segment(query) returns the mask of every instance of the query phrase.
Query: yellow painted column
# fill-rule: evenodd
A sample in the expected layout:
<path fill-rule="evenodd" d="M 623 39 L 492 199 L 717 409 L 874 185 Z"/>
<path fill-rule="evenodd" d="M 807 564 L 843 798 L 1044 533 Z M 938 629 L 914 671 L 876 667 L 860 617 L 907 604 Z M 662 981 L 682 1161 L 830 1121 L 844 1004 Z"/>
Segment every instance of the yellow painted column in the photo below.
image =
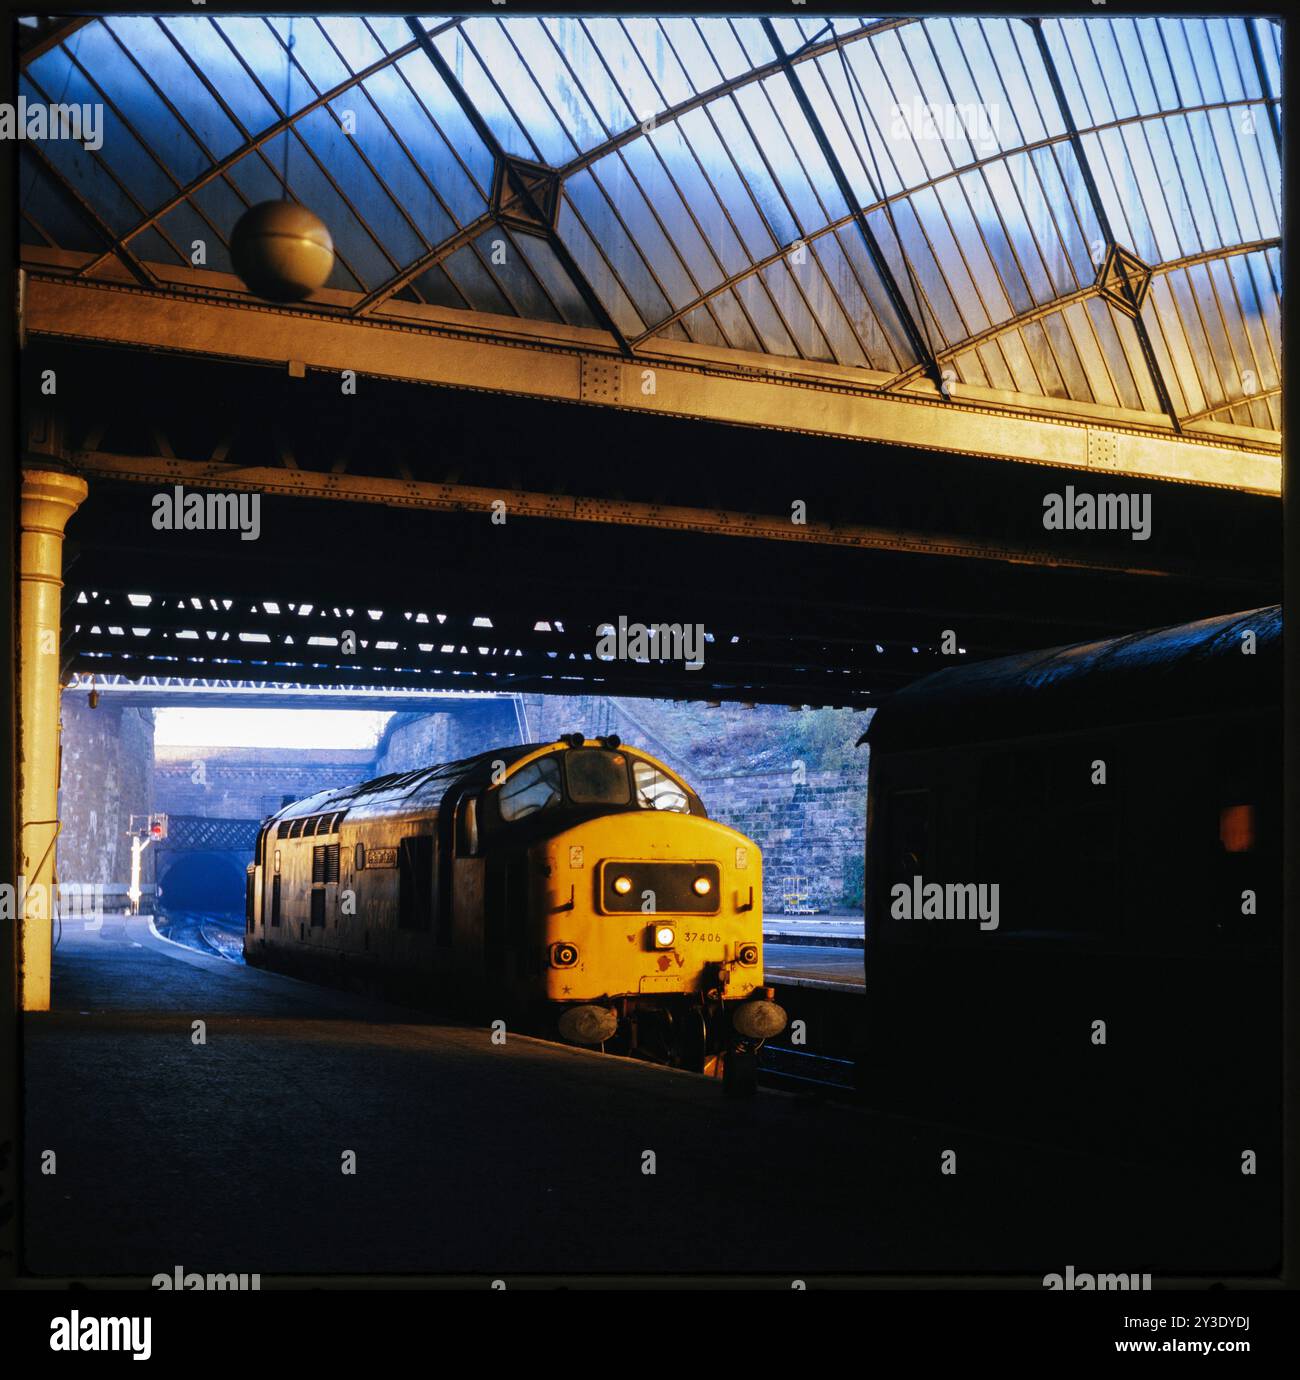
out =
<path fill-rule="evenodd" d="M 47 1011 L 50 1005 L 52 945 L 52 896 L 57 828 L 60 702 L 60 640 L 63 542 L 66 523 L 89 492 L 85 481 L 75 474 L 51 469 L 23 468 L 20 515 L 20 689 L 19 802 L 22 872 L 19 893 L 23 898 L 20 944 L 22 1010 Z"/>

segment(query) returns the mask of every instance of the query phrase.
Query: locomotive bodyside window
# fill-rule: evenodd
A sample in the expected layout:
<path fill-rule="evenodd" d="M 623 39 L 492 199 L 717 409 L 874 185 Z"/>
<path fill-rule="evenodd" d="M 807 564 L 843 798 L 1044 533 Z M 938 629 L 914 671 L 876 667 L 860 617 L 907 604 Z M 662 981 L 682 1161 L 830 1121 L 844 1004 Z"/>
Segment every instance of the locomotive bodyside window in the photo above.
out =
<path fill-rule="evenodd" d="M 634 759 L 633 772 L 636 789 L 636 802 L 640 807 L 689 814 L 689 803 L 686 795 L 677 783 L 650 762 Z"/>
<path fill-rule="evenodd" d="M 478 796 L 470 796 L 461 803 L 458 810 L 458 819 L 460 826 L 460 832 L 458 850 L 462 856 L 471 857 L 477 855 L 479 842 L 478 823 Z"/>
<path fill-rule="evenodd" d="M 399 853 L 399 929 L 429 930 L 433 918 L 434 842 L 432 835 L 415 835 L 402 838 Z"/>
<path fill-rule="evenodd" d="M 513 822 L 537 811 L 559 803 L 561 799 L 560 769 L 553 755 L 528 764 L 513 775 L 499 788 L 499 806 L 502 819 L 507 822 Z"/>
<path fill-rule="evenodd" d="M 271 915 L 271 925 L 278 928 L 281 923 L 281 878 L 278 873 L 273 877 Z"/>

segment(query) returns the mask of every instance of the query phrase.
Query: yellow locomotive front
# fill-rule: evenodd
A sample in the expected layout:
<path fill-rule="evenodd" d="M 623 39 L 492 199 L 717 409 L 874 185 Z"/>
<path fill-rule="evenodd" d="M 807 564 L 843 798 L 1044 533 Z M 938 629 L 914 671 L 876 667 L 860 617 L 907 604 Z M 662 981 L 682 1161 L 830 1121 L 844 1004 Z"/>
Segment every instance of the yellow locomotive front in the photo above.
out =
<path fill-rule="evenodd" d="M 568 1041 L 661 1059 L 686 1067 L 716 1072 L 720 1055 L 745 1055 L 785 1027 L 784 1013 L 762 981 L 762 858 L 752 839 L 707 817 L 696 793 L 661 762 L 612 738 L 589 740 L 576 736 L 514 763 L 496 790 L 485 793 L 483 805 L 505 825 L 532 825 L 518 882 L 526 888 L 531 971 L 518 973 L 550 1027 Z"/>

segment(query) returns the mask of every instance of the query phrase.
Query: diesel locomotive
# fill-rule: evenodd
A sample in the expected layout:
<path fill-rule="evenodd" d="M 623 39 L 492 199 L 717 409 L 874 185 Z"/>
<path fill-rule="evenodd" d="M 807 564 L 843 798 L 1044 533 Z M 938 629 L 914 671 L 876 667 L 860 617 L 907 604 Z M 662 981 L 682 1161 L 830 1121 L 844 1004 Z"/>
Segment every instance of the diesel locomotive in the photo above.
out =
<path fill-rule="evenodd" d="M 785 1027 L 785 1015 L 763 983 L 761 852 L 751 839 L 709 818 L 697 793 L 662 762 L 611 737 L 591 739 L 575 733 L 556 742 L 506 747 L 453 763 L 394 774 L 290 803 L 263 823 L 247 878 L 244 952 L 248 963 L 462 1014 L 502 1020 L 511 1028 L 726 1076 L 751 1068 L 756 1047 Z"/>

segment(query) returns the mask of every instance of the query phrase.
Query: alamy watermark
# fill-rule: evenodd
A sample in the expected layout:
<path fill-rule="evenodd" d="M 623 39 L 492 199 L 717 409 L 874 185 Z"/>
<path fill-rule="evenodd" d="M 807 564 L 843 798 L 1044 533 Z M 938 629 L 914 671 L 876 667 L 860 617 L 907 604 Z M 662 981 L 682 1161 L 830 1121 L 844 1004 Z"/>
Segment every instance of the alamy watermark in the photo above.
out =
<path fill-rule="evenodd" d="M 1087 1290 L 1108 1291 L 1150 1290 L 1152 1277 L 1149 1273 L 1105 1274 L 1076 1273 L 1073 1265 L 1068 1265 L 1064 1275 L 1052 1273 L 1043 1276 L 1043 1287 L 1050 1290 Z"/>
<path fill-rule="evenodd" d="M 1151 493 L 1112 493 L 1094 494 L 1076 491 L 1072 485 L 1067 485 L 1063 493 L 1049 492 L 1044 498 L 1043 526 L 1047 530 L 1090 531 L 1094 530 L 1129 531 L 1133 541 L 1146 541 L 1151 535 Z"/>
<path fill-rule="evenodd" d="M 26 877 L 19 875 L 16 885 L 8 882 L 0 883 L 0 920 L 50 920 L 55 913 L 63 919 L 79 919 L 87 921 L 102 921 L 105 915 L 104 886 L 96 884 L 60 883 L 52 887 L 39 882 L 28 883 Z"/>
<path fill-rule="evenodd" d="M 16 104 L 0 103 L 0 139 L 41 141 L 64 140 L 80 142 L 87 151 L 97 151 L 103 146 L 102 129 L 103 106 L 99 104 L 52 104 L 41 102 L 30 102 L 21 94 Z"/>
<path fill-rule="evenodd" d="M 57 1316 L 51 1320 L 50 1349 L 56 1351 L 130 1351 L 134 1360 L 148 1360 L 151 1355 L 151 1318 L 84 1316 L 74 1309 L 68 1316 Z"/>
<path fill-rule="evenodd" d="M 152 524 L 156 530 L 238 530 L 242 541 L 257 540 L 260 534 L 260 493 L 186 492 L 182 485 L 175 485 L 171 491 L 155 494 L 152 500 L 153 511 Z"/>
<path fill-rule="evenodd" d="M 897 919 L 931 919 L 962 920 L 979 918 L 981 931 L 998 929 L 1000 884 L 952 883 L 926 883 L 918 874 L 910 882 L 901 882 L 891 887 L 891 917 Z"/>
<path fill-rule="evenodd" d="M 705 630 L 703 624 L 629 624 L 625 616 L 620 615 L 617 624 L 603 623 L 597 629 L 596 658 L 603 661 L 629 660 L 641 663 L 652 661 L 676 660 L 685 662 L 685 669 L 698 670 L 704 665 Z"/>
<path fill-rule="evenodd" d="M 953 141 L 964 139 L 973 147 L 983 151 L 992 151 L 998 147 L 999 107 L 996 103 L 924 103 L 918 98 L 907 104 L 895 103 L 892 108 L 891 137 L 897 140 L 909 135 L 915 141 Z"/>
<path fill-rule="evenodd" d="M 221 1291 L 260 1290 L 260 1273 L 235 1273 L 202 1275 L 196 1272 L 186 1272 L 178 1265 L 171 1274 L 161 1272 L 152 1278 L 152 1287 L 162 1290 Z"/>

